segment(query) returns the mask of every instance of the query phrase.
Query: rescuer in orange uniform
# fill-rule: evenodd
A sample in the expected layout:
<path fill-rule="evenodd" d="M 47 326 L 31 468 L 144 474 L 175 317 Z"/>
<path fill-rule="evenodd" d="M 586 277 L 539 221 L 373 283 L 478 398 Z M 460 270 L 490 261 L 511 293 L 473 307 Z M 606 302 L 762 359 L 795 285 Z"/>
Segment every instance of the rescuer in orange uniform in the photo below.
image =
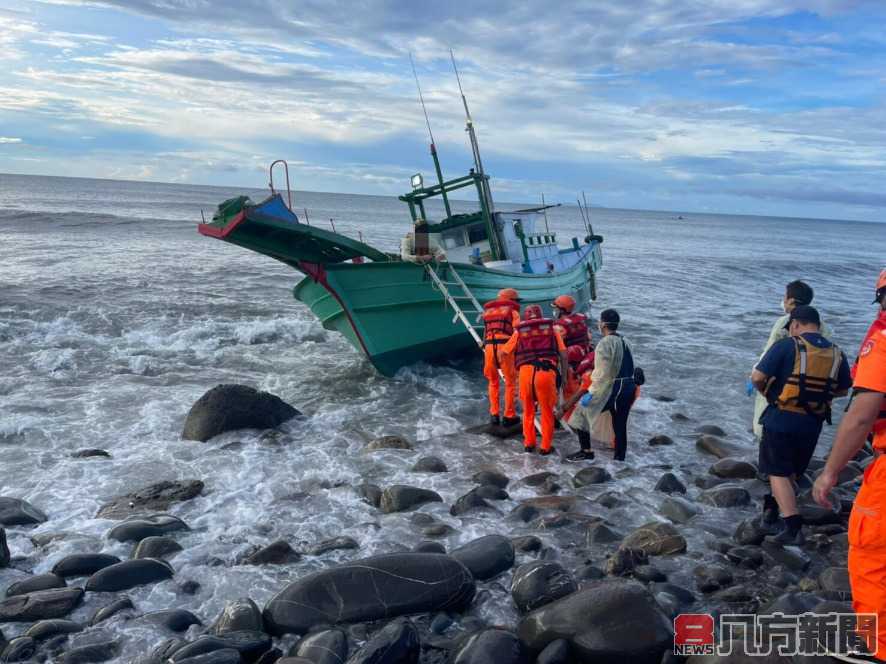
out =
<path fill-rule="evenodd" d="M 886 331 L 886 268 L 878 278 L 875 302 L 880 305 L 880 312 L 862 344 L 855 369 L 854 394 L 848 412 L 844 415 L 826 465 L 813 487 L 814 500 L 824 506 L 830 506 L 829 493 L 836 484 L 839 473 L 864 445 L 866 439 L 871 435 L 875 459 L 865 469 L 863 483 L 856 497 L 850 517 L 848 537 L 849 541 L 848 568 L 855 612 L 859 614 L 878 614 L 878 634 L 868 639 L 869 650 L 881 661 L 886 661 L 886 456 Z"/>
<path fill-rule="evenodd" d="M 519 373 L 520 397 L 523 408 L 524 451 L 531 454 L 536 447 L 537 437 L 534 419 L 537 404 L 540 411 L 542 438 L 540 454 L 547 455 L 551 453 L 555 422 L 554 410 L 557 406 L 561 380 L 568 368 L 566 346 L 561 335 L 556 331 L 553 320 L 544 318 L 539 305 L 529 305 L 524 312 L 523 319 L 504 348 L 505 353 L 513 353 L 515 364 Z"/>
<path fill-rule="evenodd" d="M 569 368 L 564 384 L 564 398 L 568 400 L 580 389 L 578 367 L 588 354 L 592 346 L 586 315 L 574 311 L 576 304 L 575 299 L 568 295 L 560 295 L 551 303 L 556 329 L 562 337 L 567 348 L 567 357 Z"/>
<path fill-rule="evenodd" d="M 484 340 L 484 375 L 488 382 L 490 424 L 512 426 L 520 422 L 516 416 L 517 376 L 513 354 L 504 352 L 503 347 L 511 337 L 520 321 L 520 308 L 518 292 L 510 287 L 500 291 L 496 299 L 483 305 L 482 319 L 485 327 Z M 501 411 L 500 398 L 500 382 L 503 378 L 505 385 L 505 399 L 504 420 L 500 416 Z"/>

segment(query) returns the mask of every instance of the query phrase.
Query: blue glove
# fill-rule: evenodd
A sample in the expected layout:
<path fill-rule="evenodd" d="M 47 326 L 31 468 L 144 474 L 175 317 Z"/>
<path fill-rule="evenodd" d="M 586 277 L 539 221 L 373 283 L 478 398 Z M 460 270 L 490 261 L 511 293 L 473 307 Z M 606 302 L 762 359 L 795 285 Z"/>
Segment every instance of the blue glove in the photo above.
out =
<path fill-rule="evenodd" d="M 746 384 L 746 393 L 748 397 L 749 397 L 753 396 L 755 392 L 755 388 L 750 378 L 748 378 Z"/>
<path fill-rule="evenodd" d="M 583 407 L 588 407 L 591 403 L 593 399 L 593 394 L 588 391 L 580 400 L 580 405 Z"/>

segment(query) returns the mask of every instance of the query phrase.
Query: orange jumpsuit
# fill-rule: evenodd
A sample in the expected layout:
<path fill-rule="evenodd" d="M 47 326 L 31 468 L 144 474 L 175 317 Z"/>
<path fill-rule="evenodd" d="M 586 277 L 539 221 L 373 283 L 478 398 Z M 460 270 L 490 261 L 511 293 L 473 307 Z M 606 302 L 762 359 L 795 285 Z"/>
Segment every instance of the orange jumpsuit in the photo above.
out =
<path fill-rule="evenodd" d="M 875 427 L 873 445 L 877 457 L 865 470 L 863 483 L 856 497 L 850 517 L 848 537 L 849 543 L 848 568 L 853 598 L 853 607 L 857 614 L 878 614 L 877 658 L 886 661 L 886 455 L 886 428 Z M 886 394 L 886 329 L 879 331 L 864 342 L 860 353 L 854 387 Z"/>
<path fill-rule="evenodd" d="M 540 412 L 542 439 L 541 449 L 546 451 L 551 450 L 555 425 L 554 411 L 558 402 L 557 371 L 538 369 L 531 365 L 524 365 L 519 368 L 520 399 L 523 409 L 524 447 L 535 448 L 537 441 L 535 422 L 536 404 Z M 512 354 L 516 351 L 519 335 L 515 332 L 504 348 L 505 352 Z M 558 351 L 565 352 L 566 348 L 560 332 L 553 331 Z M 559 357 L 553 363 L 559 365 Z"/>
<path fill-rule="evenodd" d="M 508 342 L 509 336 L 493 333 L 487 336 L 486 342 L 491 340 L 498 343 L 485 343 L 484 348 L 484 375 L 488 382 L 489 413 L 493 416 L 500 416 L 500 382 L 503 375 L 505 386 L 505 401 L 504 418 L 516 418 L 517 376 L 513 353 L 505 352 L 504 345 Z M 517 326 L 520 321 L 519 312 L 513 311 L 513 327 Z"/>

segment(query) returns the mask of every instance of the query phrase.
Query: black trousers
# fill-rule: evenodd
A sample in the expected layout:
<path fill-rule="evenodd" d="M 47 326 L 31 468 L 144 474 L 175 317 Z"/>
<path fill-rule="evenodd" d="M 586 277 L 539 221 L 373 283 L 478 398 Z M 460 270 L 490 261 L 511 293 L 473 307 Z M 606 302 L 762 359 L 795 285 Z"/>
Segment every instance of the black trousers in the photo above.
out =
<path fill-rule="evenodd" d="M 615 438 L 615 447 L 614 460 L 625 460 L 627 445 L 627 425 L 629 414 L 635 398 L 636 386 L 633 381 L 624 380 L 616 383 L 608 402 L 604 408 L 604 412 L 610 411 Z"/>

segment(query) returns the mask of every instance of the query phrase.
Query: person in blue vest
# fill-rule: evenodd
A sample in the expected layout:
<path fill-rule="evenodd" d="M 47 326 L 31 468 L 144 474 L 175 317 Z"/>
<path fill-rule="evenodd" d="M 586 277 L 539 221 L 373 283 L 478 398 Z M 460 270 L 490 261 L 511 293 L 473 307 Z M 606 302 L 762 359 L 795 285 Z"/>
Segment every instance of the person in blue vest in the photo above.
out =
<path fill-rule="evenodd" d="M 798 305 L 790 312 L 789 337 L 776 342 L 756 365 L 751 376 L 754 387 L 767 399 L 768 405 L 761 418 L 763 433 L 759 450 L 759 471 L 770 478 L 771 494 L 764 497 L 762 522 L 771 527 L 777 522 L 779 510 L 784 521 L 784 528 L 772 539 L 781 544 L 799 544 L 803 543 L 802 518 L 798 509 L 793 480 L 805 472 L 815 450 L 824 422 L 830 423 L 831 403 L 835 397 L 846 395 L 852 384 L 848 363 L 842 351 L 821 334 L 821 320 L 817 309 L 807 305 Z"/>

